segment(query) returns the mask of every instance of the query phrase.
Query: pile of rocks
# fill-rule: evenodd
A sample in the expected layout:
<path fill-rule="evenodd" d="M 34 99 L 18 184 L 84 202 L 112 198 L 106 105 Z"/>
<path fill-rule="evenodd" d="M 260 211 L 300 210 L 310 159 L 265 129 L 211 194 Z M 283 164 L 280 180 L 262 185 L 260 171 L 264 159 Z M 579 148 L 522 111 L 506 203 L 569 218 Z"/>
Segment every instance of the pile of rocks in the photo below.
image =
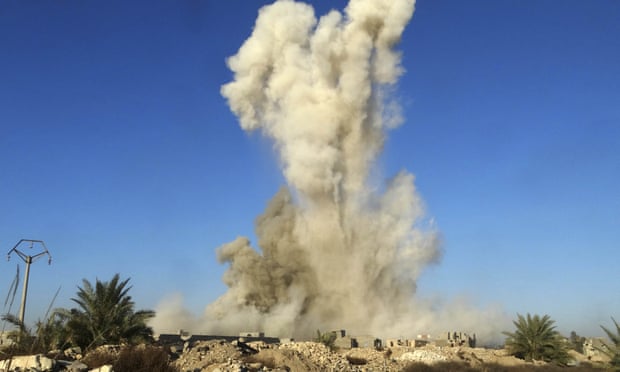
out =
<path fill-rule="evenodd" d="M 293 342 L 291 343 L 283 344 L 278 347 L 278 349 L 284 351 L 289 350 L 295 352 L 301 360 L 305 361 L 308 364 L 314 366 L 320 370 L 328 370 L 332 367 L 338 370 L 342 370 L 343 365 L 348 363 L 341 355 L 334 353 L 326 346 L 324 344 L 312 342 Z"/>
<path fill-rule="evenodd" d="M 433 364 L 437 362 L 443 361 L 447 361 L 449 359 L 445 356 L 429 350 L 419 349 L 421 350 L 415 350 L 412 352 L 406 352 L 399 356 L 399 361 L 409 362 L 413 361 L 417 362 L 421 362 L 429 364 Z"/>
<path fill-rule="evenodd" d="M 381 351 L 370 348 L 358 348 L 336 351 L 330 349 L 321 343 L 309 342 L 293 342 L 281 344 L 247 344 L 221 341 L 195 342 L 185 348 L 185 352 L 179 354 L 175 364 L 181 372 L 212 371 L 230 372 L 247 371 L 351 371 L 355 372 L 368 371 L 400 371 L 412 363 L 417 362 L 428 364 L 449 361 L 462 362 L 474 366 L 484 363 L 501 363 L 507 365 L 525 364 L 522 360 L 506 355 L 499 351 L 480 348 L 455 348 L 427 346 L 419 348 L 399 347 Z"/>
<path fill-rule="evenodd" d="M 0 372 L 48 372 L 57 371 L 80 372 L 112 372 L 112 365 L 98 367 L 94 369 L 90 369 L 87 365 L 79 361 L 56 360 L 45 356 L 41 354 L 35 354 L 37 355 L 17 356 L 4 360 L 0 361 Z"/>
<path fill-rule="evenodd" d="M 186 344 L 180 354 L 175 347 L 171 348 L 173 352 L 177 352 L 178 359 L 173 362 L 176 367 L 181 371 L 214 371 L 221 366 L 220 370 L 239 370 L 241 365 L 240 362 L 244 354 L 241 347 L 232 343 L 221 340 L 215 340 L 213 341 L 199 341 L 190 346 Z"/>
<path fill-rule="evenodd" d="M 475 368 L 494 364 L 507 367 L 516 366 L 535 366 L 544 365 L 544 362 L 533 362 L 529 363 L 510 355 L 504 349 L 471 348 L 466 346 L 454 347 L 427 345 L 420 347 L 397 346 L 383 350 L 377 350 L 373 348 L 357 348 L 338 350 L 332 350 L 320 343 L 312 342 L 290 342 L 279 344 L 267 344 L 258 342 L 245 344 L 236 342 L 216 341 L 196 342 L 185 346 L 185 351 L 178 354 L 178 359 L 174 362 L 181 372 L 230 372 L 253 371 L 275 372 L 286 371 L 349 371 L 353 372 L 374 371 L 402 371 L 415 362 L 430 365 L 448 362 L 461 363 Z"/>
<path fill-rule="evenodd" d="M 208 342 L 197 342 L 178 357 L 180 358 L 173 363 L 183 372 L 206 371 L 236 372 L 241 371 L 324 371 L 328 370 L 339 371 L 363 371 L 362 367 L 354 369 L 347 357 L 348 353 L 336 353 L 321 343 L 309 342 L 295 342 L 271 345 L 250 343 L 252 344 L 218 342 L 210 341 Z M 365 365 L 367 360 L 359 356 L 356 360 L 362 360 Z M 204 350 L 208 344 L 208 351 Z M 353 358 L 349 354 L 349 359 Z"/>
<path fill-rule="evenodd" d="M 231 372 L 254 371 L 272 372 L 295 371 L 350 371 L 354 372 L 377 371 L 401 371 L 413 363 L 422 363 L 430 365 L 445 362 L 459 362 L 474 367 L 486 364 L 499 364 L 505 366 L 523 365 L 527 363 L 509 355 L 503 350 L 462 347 L 441 347 L 429 345 L 416 348 L 402 346 L 381 350 L 370 348 L 358 348 L 339 350 L 332 350 L 321 343 L 309 342 L 291 342 L 280 344 L 267 344 L 263 342 L 252 342 L 246 343 L 239 341 L 211 340 L 180 343 L 179 345 L 169 345 L 165 348 L 169 353 L 172 366 L 181 372 Z M 82 372 L 113 372 L 111 364 L 90 370 L 86 364 L 92 354 L 88 353 L 82 360 L 55 360 L 42 355 L 15 357 L 9 361 L 0 361 L 0 372 L 55 372 L 59 371 Z M 107 346 L 94 352 L 120 354 L 121 347 L 116 346 Z M 80 350 L 70 350 L 68 354 L 81 356 Z M 67 353 L 57 353 L 66 358 Z"/>

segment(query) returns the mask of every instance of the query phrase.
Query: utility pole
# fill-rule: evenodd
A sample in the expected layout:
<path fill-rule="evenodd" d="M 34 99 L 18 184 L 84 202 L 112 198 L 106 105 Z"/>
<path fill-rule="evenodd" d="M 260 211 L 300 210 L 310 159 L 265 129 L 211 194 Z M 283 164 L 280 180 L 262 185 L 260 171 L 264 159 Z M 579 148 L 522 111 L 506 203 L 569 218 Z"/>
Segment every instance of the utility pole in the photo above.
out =
<path fill-rule="evenodd" d="M 10 260 L 10 256 L 13 251 L 26 263 L 26 268 L 25 272 L 22 296 L 20 308 L 19 320 L 23 326 L 24 322 L 24 318 L 26 304 L 27 290 L 29 278 L 30 264 L 42 256 L 47 255 L 48 257 L 48 264 L 52 264 L 51 263 L 52 258 L 46 247 L 44 242 L 41 240 L 21 239 L 7 254 L 7 260 Z M 29 255 L 19 250 L 18 247 L 24 243 L 29 244 L 29 248 L 32 249 L 34 246 L 36 244 L 41 246 L 43 250 L 40 252 L 33 255 Z"/>

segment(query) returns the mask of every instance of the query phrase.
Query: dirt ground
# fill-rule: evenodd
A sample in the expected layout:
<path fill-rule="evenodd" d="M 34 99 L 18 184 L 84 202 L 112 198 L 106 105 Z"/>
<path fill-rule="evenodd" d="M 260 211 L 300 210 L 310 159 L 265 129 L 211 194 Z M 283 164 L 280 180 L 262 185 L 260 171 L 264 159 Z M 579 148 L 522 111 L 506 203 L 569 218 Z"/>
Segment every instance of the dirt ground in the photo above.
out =
<path fill-rule="evenodd" d="M 502 349 L 495 349 L 460 347 L 438 347 L 429 345 L 417 348 L 397 347 L 381 350 L 370 348 L 362 348 L 331 350 L 321 343 L 309 342 L 296 342 L 269 345 L 262 343 L 248 344 L 249 348 L 222 341 L 204 341 L 195 343 L 187 348 L 174 363 L 182 371 L 208 371 L 212 372 L 237 371 L 361 371 L 437 371 L 445 370 L 458 371 L 510 371 L 545 370 L 550 371 L 559 369 L 542 362 L 527 362 L 509 355 Z M 584 356 L 575 352 L 573 356 L 576 367 L 571 367 L 571 371 L 580 371 L 601 370 L 592 366 Z"/>

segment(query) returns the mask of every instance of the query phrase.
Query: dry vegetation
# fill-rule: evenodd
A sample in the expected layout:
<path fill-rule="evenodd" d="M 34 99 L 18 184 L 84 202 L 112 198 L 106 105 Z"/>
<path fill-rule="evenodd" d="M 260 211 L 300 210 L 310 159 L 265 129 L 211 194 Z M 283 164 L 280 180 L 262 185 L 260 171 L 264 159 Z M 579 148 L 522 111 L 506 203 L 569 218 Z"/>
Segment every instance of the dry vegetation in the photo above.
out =
<path fill-rule="evenodd" d="M 112 365 L 115 372 L 174 372 L 179 371 L 170 362 L 170 358 L 169 354 L 164 348 L 151 345 L 139 345 L 137 346 L 129 346 L 121 348 L 117 350 L 106 347 L 96 349 L 89 353 L 83 358 L 82 362 L 91 368 L 97 368 L 106 365 Z"/>

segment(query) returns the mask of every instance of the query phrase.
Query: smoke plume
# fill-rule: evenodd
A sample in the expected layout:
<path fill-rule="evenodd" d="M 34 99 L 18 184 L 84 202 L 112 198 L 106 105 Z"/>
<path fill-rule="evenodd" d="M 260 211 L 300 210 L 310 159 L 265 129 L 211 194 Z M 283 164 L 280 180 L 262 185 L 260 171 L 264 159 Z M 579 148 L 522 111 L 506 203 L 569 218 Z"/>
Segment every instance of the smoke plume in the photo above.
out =
<path fill-rule="evenodd" d="M 381 187 L 373 187 L 369 179 L 374 162 L 381 151 L 387 131 L 403 122 L 398 108 L 389 98 L 389 91 L 403 72 L 396 46 L 414 11 L 414 0 L 351 0 L 342 14 L 335 10 L 317 19 L 311 6 L 288 0 L 281 0 L 260 10 L 253 32 L 227 63 L 235 78 L 220 90 L 245 131 L 258 131 L 273 141 L 287 184 L 273 197 L 265 211 L 256 221 L 257 247 L 252 247 L 248 238 L 241 237 L 217 249 L 218 261 L 230 265 L 223 279 L 229 290 L 206 309 L 205 322 L 199 327 L 215 333 L 235 334 L 244 330 L 263 331 L 270 335 L 301 338 L 313 335 L 316 330 L 346 329 L 353 333 L 389 336 L 457 327 L 462 330 L 481 326 L 488 315 L 460 305 L 437 310 L 431 302 L 415 297 L 416 282 L 424 268 L 440 258 L 440 240 L 432 224 L 425 219 L 423 205 L 414 185 L 414 176 L 403 170 Z"/>

